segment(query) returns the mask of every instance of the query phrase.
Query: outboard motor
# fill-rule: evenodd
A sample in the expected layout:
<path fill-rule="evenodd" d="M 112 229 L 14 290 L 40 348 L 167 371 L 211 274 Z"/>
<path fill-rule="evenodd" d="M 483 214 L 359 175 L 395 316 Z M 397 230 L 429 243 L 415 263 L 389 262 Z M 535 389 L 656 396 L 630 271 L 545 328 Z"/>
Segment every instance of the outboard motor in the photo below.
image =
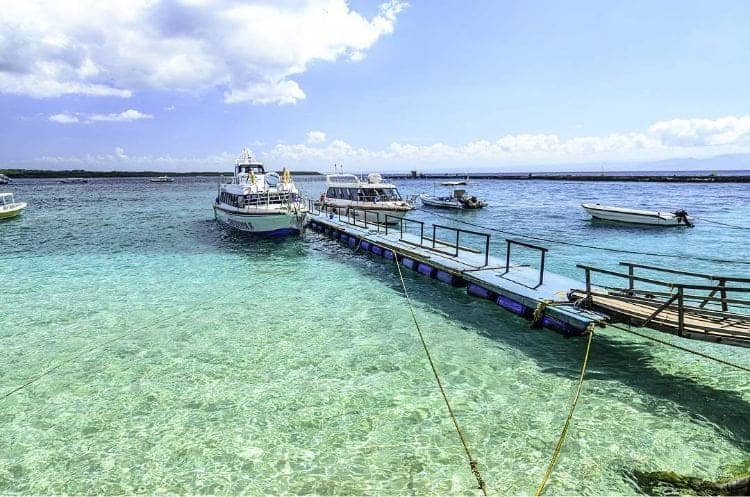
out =
<path fill-rule="evenodd" d="M 683 209 L 679 209 L 681 210 L 676 211 L 673 213 L 678 221 L 678 224 L 683 223 L 688 227 L 693 227 L 693 225 L 688 219 L 688 213 Z"/>

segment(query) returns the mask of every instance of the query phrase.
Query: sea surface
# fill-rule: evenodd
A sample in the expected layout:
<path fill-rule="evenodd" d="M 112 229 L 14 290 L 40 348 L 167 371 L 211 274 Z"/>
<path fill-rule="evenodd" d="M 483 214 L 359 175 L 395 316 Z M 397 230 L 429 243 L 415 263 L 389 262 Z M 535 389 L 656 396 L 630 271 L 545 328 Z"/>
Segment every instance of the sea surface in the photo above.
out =
<path fill-rule="evenodd" d="M 21 217 L 0 224 L 0 494 L 163 494 L 478 495 L 474 479 L 418 339 L 395 266 L 313 234 L 279 240 L 254 240 L 217 226 L 211 208 L 217 180 L 209 178 L 179 178 L 175 183 L 157 184 L 134 178 L 90 180 L 86 185 L 27 179 L 5 187 L 30 205 Z M 545 495 L 638 495 L 632 472 L 664 470 L 709 479 L 726 476 L 728 467 L 750 457 L 750 380 L 747 373 L 608 327 L 595 333 L 584 389 L 570 431 Z M 527 322 L 466 293 L 405 270 L 404 277 L 422 329 L 458 419 L 491 494 L 532 494 L 541 480 L 566 417 L 577 382 L 586 343 L 584 338 L 566 338 L 547 330 L 531 330 Z M 750 231 L 727 226 L 749 227 L 750 185 L 483 181 L 466 188 L 491 203 L 484 211 L 442 214 L 514 233 L 593 246 L 663 253 L 671 257 L 625 254 L 548 242 L 547 269 L 582 280 L 578 262 L 617 270 L 619 261 L 634 261 L 717 274 L 750 275 Z M 693 229 L 632 228 L 591 222 L 579 204 L 586 201 L 669 210 L 685 207 L 697 220 Z M 741 364 L 750 365 L 750 350 L 642 332 Z M 402 194 L 432 193 L 432 183 L 407 179 L 400 184 Z M 325 183 L 306 179 L 297 184 L 308 194 L 317 198 Z M 448 225 L 455 222 L 418 210 L 412 217 Z M 537 264 L 537 253 L 518 250 L 513 260 Z M 503 258 L 504 234 L 492 235 L 493 252 Z"/>

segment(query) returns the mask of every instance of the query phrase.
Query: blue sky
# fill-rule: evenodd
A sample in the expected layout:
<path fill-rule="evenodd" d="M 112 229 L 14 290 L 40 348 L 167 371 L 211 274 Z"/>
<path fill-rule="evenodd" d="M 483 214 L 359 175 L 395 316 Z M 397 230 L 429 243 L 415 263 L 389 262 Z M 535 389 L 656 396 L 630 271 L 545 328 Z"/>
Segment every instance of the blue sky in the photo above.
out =
<path fill-rule="evenodd" d="M 542 1 L 348 2 L 337 0 L 298 2 L 237 2 L 221 0 L 74 2 L 0 2 L 0 164 L 9 167 L 110 169 L 227 170 L 243 145 L 272 166 L 326 171 L 334 161 L 356 170 L 436 170 L 445 168 L 507 170 L 565 169 L 565 165 L 623 163 L 750 152 L 750 29 L 750 1 L 573 2 Z"/>

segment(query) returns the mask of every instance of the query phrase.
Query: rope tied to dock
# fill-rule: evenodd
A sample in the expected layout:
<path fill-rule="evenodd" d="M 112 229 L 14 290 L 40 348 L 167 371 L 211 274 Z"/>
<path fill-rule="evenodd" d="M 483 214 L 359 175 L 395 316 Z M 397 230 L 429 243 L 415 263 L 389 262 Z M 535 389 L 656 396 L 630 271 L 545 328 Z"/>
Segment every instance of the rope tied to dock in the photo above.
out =
<path fill-rule="evenodd" d="M 407 303 L 419 337 L 429 363 L 438 386 L 464 450 L 469 462 L 470 469 L 477 481 L 478 487 L 482 492 L 484 496 L 488 495 L 486 484 L 478 468 L 478 463 L 473 457 L 448 398 L 430 353 L 422 332 L 407 290 L 400 266 L 398 255 L 394 251 L 394 259 Z"/>
<path fill-rule="evenodd" d="M 552 303 L 552 300 L 540 300 L 533 312 L 531 326 L 533 328 L 541 328 L 543 325 L 543 321 L 546 308 Z"/>
<path fill-rule="evenodd" d="M 535 497 L 539 497 L 543 492 L 558 459 L 571 422 L 573 417 L 574 412 L 582 390 L 585 373 L 588 363 L 594 331 L 593 323 L 587 327 L 588 339 L 585 353 L 577 388 L 566 419 L 546 471 L 543 478 L 536 491 Z"/>

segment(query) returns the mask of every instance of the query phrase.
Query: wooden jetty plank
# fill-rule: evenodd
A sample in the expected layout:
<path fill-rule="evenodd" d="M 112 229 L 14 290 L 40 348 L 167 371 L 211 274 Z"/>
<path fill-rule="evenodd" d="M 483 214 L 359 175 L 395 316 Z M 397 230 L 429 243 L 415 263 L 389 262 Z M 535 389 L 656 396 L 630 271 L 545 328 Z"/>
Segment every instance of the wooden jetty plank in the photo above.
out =
<path fill-rule="evenodd" d="M 699 309 L 691 308 L 686 308 L 684 314 L 684 331 L 683 335 L 687 337 L 726 342 L 732 342 L 739 345 L 750 346 L 750 315 L 745 319 L 734 316 L 718 320 L 716 316 L 707 316 L 702 314 Z M 595 309 L 599 309 L 625 319 L 633 318 L 644 322 L 664 301 L 658 300 L 653 302 L 639 301 L 635 299 L 625 299 L 615 295 L 604 295 L 597 293 L 592 295 L 592 303 Z M 678 333 L 678 314 L 677 309 L 670 307 L 657 314 L 649 324 L 656 328 L 676 334 Z M 577 299 L 586 298 L 586 292 L 578 290 L 571 293 L 571 299 Z"/>

